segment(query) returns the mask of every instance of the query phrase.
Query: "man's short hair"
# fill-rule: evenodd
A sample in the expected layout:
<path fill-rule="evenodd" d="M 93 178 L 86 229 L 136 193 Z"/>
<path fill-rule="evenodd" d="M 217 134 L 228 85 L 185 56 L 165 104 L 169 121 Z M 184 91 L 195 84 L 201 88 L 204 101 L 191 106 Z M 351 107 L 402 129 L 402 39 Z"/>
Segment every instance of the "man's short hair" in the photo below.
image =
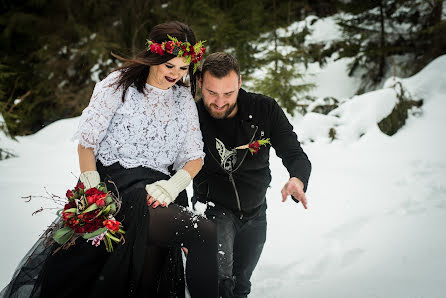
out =
<path fill-rule="evenodd" d="M 213 76 L 217 78 L 222 78 L 228 75 L 232 70 L 236 73 L 239 78 L 240 76 L 240 68 L 238 62 L 235 57 L 227 53 L 223 52 L 217 52 L 211 54 L 207 57 L 203 63 L 201 70 L 201 79 L 203 79 L 205 73 L 208 72 Z"/>

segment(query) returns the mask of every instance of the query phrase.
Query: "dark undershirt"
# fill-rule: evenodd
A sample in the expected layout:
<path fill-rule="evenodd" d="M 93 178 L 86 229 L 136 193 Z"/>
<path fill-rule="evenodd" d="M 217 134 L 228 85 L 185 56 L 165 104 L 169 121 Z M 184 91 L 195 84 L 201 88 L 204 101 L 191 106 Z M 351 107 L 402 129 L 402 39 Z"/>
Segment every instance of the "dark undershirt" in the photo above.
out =
<path fill-rule="evenodd" d="M 236 132 L 238 131 L 237 127 L 238 121 L 238 117 L 236 114 L 235 116 L 231 118 L 221 119 L 214 119 L 214 122 L 216 130 L 216 134 L 217 138 L 221 140 L 225 145 L 226 149 L 232 149 L 236 146 L 235 142 L 236 138 Z"/>

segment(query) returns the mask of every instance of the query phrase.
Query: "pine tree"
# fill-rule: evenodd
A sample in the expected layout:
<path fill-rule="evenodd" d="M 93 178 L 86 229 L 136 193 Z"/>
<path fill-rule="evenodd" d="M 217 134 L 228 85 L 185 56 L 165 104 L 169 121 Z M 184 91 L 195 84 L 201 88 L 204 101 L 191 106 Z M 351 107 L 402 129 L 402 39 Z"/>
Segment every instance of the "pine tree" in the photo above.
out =
<path fill-rule="evenodd" d="M 111 15 L 115 5 L 109 1 L 98 1 L 90 0 L 79 3 L 75 1 L 56 1 L 47 0 L 35 1 L 5 1 L 1 2 L 0 26 L 1 30 L 0 39 L 0 63 L 13 74 L 7 81 L 0 81 L 0 102 L 3 108 L 3 114 L 11 135 L 24 134 L 35 132 L 47 124 L 59 119 L 78 115 L 89 99 L 93 82 L 91 78 L 91 70 L 101 57 L 106 61 L 110 51 L 115 44 L 104 37 L 104 32 L 113 26 L 102 26 L 89 22 L 94 19 L 111 20 L 107 15 Z"/>
<path fill-rule="evenodd" d="M 444 0 L 366 0 L 361 2 L 355 1 L 337 1 L 338 9 L 344 13 L 336 18 L 343 31 L 343 37 L 330 48 L 323 51 L 316 45 L 311 45 L 323 63 L 325 57 L 337 51 L 339 52 L 339 58 L 348 57 L 353 59 L 349 67 L 351 75 L 357 72 L 362 73 L 362 83 L 357 93 L 361 93 L 375 88 L 392 72 L 395 60 L 400 71 L 400 75 L 411 75 L 436 57 L 446 52 L 446 23 L 441 14 Z"/>
<path fill-rule="evenodd" d="M 340 44 L 340 57 L 352 57 L 353 61 L 350 66 L 350 74 L 353 74 L 356 70 L 361 69 L 364 73 L 362 77 L 363 83 L 360 89 L 359 94 L 376 86 L 382 80 L 387 69 L 386 59 L 388 50 L 388 38 L 389 24 L 396 5 L 397 0 L 367 0 L 359 2 L 353 0 L 339 5 L 345 14 L 337 18 L 338 23 L 341 27 L 343 32 L 343 38 Z"/>
<path fill-rule="evenodd" d="M 403 52 L 409 54 L 411 59 L 404 65 L 409 75 L 419 71 L 428 63 L 437 57 L 446 53 L 446 19 L 443 11 L 445 3 L 445 0 L 412 0 L 408 1 L 402 1 L 402 12 L 399 17 L 399 20 L 403 18 L 410 21 L 409 31 L 406 28 Z"/>
<path fill-rule="evenodd" d="M 8 71 L 2 74 L 12 73 L 8 78 L 0 81 L 0 105 L 11 135 L 32 133 L 53 121 L 63 118 L 77 116 L 88 102 L 94 82 L 102 78 L 116 65 L 110 55 L 111 51 L 126 56 L 133 54 L 137 49 L 142 49 L 150 29 L 157 23 L 177 19 L 190 25 L 196 33 L 198 38 L 207 40 L 208 52 L 223 50 L 231 52 L 239 59 L 245 80 L 254 70 L 269 61 L 255 59 L 259 49 L 255 43 L 259 35 L 297 20 L 313 10 L 327 11 L 326 7 L 330 6 L 331 0 L 306 1 L 276 0 L 216 0 L 212 1 L 200 0 L 183 1 L 175 0 L 132 0 L 123 2 L 116 0 L 86 0 L 81 2 L 72 0 L 59 1 L 55 0 L 34 0 L 12 1 L 0 1 L 0 62 Z M 292 73 L 280 64 L 291 65 L 291 56 L 287 55 L 275 59 L 275 76 L 279 79 L 296 76 L 295 69 Z M 271 16 L 270 11 L 274 11 L 274 20 Z M 282 94 L 283 98 L 291 98 Z"/>
<path fill-rule="evenodd" d="M 274 30 L 263 38 L 263 42 L 270 43 L 270 50 L 267 51 L 265 56 L 261 61 L 266 65 L 266 75 L 261 79 L 254 80 L 254 89 L 259 92 L 275 98 L 282 107 L 289 113 L 293 115 L 299 106 L 300 96 L 314 87 L 314 84 L 304 82 L 306 78 L 299 67 L 306 64 L 308 57 L 303 47 L 305 36 L 310 33 L 306 26 L 301 32 L 285 32 L 284 36 L 278 36 L 277 30 Z"/>

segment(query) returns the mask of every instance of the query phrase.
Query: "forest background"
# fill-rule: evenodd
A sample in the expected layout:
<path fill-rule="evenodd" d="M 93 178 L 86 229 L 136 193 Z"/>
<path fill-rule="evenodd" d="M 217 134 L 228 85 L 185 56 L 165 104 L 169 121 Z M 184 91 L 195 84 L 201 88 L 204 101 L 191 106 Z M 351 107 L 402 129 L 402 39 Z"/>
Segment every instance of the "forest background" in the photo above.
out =
<path fill-rule="evenodd" d="M 435 58 L 446 53 L 446 23 L 444 0 L 377 0 L 352 1 L 320 0 L 307 1 L 301 0 L 188 0 L 131 0 L 127 1 L 109 0 L 18 0 L 14 1 L 0 0 L 0 128 L 11 137 L 32 134 L 56 120 L 78 116 L 88 104 L 94 84 L 106 76 L 119 62 L 109 53 L 130 56 L 143 48 L 151 28 L 161 22 L 179 20 L 191 26 L 198 38 L 207 41 L 207 54 L 217 51 L 227 51 L 235 55 L 240 63 L 243 77 L 252 91 L 262 92 L 274 98 L 291 114 L 309 112 L 306 108 L 313 99 L 304 93 L 314 86 L 305 81 L 305 65 L 316 62 L 323 66 L 327 59 L 351 57 L 348 74 L 362 78 L 357 94 L 380 88 L 389 74 L 405 77 L 414 74 Z M 291 24 L 313 17 L 313 19 L 335 15 L 336 21 L 342 30 L 342 36 L 333 40 L 314 43 L 305 42 L 307 35 L 311 33 L 308 26 L 303 26 L 279 35 L 279 28 L 290 28 Z M 312 111 L 326 113 L 336 107 L 336 98 L 326 100 L 326 106 Z M 5 151 L 0 144 L 0 159 L 11 157 L 12 153 Z M 266 75 L 259 77 L 254 72 L 260 68 L 266 68 Z"/>

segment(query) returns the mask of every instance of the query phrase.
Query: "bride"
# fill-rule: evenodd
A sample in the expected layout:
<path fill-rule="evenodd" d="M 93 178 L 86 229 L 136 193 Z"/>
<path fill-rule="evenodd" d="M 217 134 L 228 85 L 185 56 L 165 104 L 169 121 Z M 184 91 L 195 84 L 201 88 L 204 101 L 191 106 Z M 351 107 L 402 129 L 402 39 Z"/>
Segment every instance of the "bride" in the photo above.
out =
<path fill-rule="evenodd" d="M 182 246 L 187 248 L 186 280 L 191 297 L 217 297 L 217 251 L 216 232 L 213 223 L 204 218 L 195 216 L 177 203 L 187 201 L 185 189 L 201 168 L 204 155 L 198 116 L 193 98 L 196 88 L 195 70 L 205 50 L 187 25 L 179 22 L 158 24 L 150 32 L 147 49 L 130 59 L 124 59 L 125 64 L 96 85 L 88 107 L 83 111 L 75 137 L 79 142 L 78 149 L 81 174 L 80 179 L 87 189 L 96 186 L 102 181 L 106 182 L 109 190 L 115 190 L 122 201 L 121 209 L 115 218 L 123 223 L 126 232 L 124 244 L 116 244 L 113 252 L 109 253 L 102 247 L 96 247 L 79 238 L 74 245 L 65 250 L 60 250 L 53 254 L 58 245 L 45 245 L 42 239 L 32 248 L 10 283 L 0 294 L 6 297 L 184 297 L 183 271 L 178 251 Z M 191 91 L 183 85 L 183 76 L 189 75 Z"/>

